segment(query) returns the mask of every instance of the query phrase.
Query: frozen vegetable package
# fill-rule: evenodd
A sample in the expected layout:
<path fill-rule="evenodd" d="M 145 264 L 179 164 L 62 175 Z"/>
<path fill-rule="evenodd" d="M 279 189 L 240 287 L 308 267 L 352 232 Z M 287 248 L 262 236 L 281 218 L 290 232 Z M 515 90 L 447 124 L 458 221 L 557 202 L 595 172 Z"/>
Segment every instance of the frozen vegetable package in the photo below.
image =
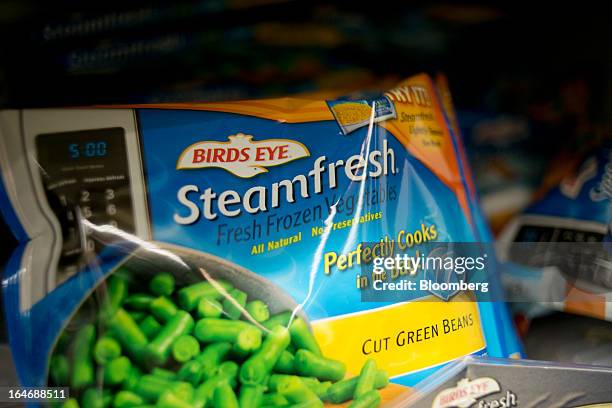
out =
<path fill-rule="evenodd" d="M 612 237 L 611 233 L 612 217 L 612 143 L 608 140 L 582 154 L 574 154 L 570 158 L 564 157 L 553 166 L 539 194 L 532 204 L 506 227 L 500 239 L 501 253 L 507 263 L 504 269 L 503 282 L 512 292 L 520 311 L 531 317 L 544 313 L 548 310 L 560 310 L 612 321 Z"/>
<path fill-rule="evenodd" d="M 437 376 L 426 379 L 416 387 L 416 392 L 406 401 L 407 405 L 416 408 L 489 407 L 493 408 L 528 407 L 553 407 L 598 408 L 610 407 L 612 400 L 612 389 L 609 384 L 612 380 L 612 368 L 573 364 L 564 364 L 546 361 L 504 359 L 476 357 L 467 357 L 446 367 Z"/>
<path fill-rule="evenodd" d="M 12 353 L 22 385 L 69 387 L 69 406 L 96 407 L 115 406 L 203 407 L 316 406 L 350 403 L 357 407 L 394 404 L 416 383 L 452 361 L 467 355 L 511 356 L 520 352 L 505 310 L 498 302 L 477 302 L 478 296 L 464 292 L 445 298 L 421 289 L 400 302 L 363 299 L 373 258 L 393 256 L 401 248 L 418 249 L 430 242 L 474 243 L 490 240 L 478 210 L 458 135 L 449 124 L 453 116 L 447 92 L 425 75 L 418 75 L 381 94 L 322 101 L 290 98 L 239 102 L 3 111 L 0 117 L 1 203 L 3 214 L 20 242 L 2 279 Z M 494 274 L 490 286 L 498 288 Z"/>

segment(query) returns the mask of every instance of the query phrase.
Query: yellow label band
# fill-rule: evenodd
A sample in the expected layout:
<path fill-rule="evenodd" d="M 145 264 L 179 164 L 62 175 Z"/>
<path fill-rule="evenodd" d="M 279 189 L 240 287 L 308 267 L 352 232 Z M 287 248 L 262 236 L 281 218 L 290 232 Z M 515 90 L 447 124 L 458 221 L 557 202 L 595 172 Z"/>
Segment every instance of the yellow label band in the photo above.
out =
<path fill-rule="evenodd" d="M 374 358 L 380 368 L 386 370 L 390 376 L 396 376 L 443 363 L 479 351 L 486 346 L 482 332 L 476 303 L 470 302 L 463 294 L 453 301 L 445 302 L 431 297 L 426 300 L 398 304 L 387 307 L 317 321 L 313 323 L 313 330 L 324 354 L 345 363 L 349 373 L 357 374 L 367 358 Z"/>

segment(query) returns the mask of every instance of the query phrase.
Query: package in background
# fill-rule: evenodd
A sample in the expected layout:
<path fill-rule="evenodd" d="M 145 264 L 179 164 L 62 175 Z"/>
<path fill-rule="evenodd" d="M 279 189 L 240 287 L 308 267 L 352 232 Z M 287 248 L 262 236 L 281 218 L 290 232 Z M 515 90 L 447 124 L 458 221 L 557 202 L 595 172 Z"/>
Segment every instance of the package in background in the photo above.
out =
<path fill-rule="evenodd" d="M 361 373 L 370 376 L 370 403 L 388 403 L 453 360 L 468 355 L 511 356 L 521 352 L 504 308 L 495 302 L 473 302 L 467 293 L 449 301 L 436 300 L 430 292 L 418 293 L 408 302 L 361 302 L 361 265 L 373 256 L 390 256 L 400 247 L 418 248 L 425 241 L 470 243 L 491 240 L 478 209 L 458 134 L 449 123 L 450 100 L 441 101 L 439 88 L 427 75 L 418 75 L 381 94 L 324 101 L 290 98 L 220 103 L 147 105 L 105 108 L 4 111 L 1 115 L 2 212 L 20 243 L 10 261 L 3 282 L 12 351 L 22 384 L 69 386 L 76 403 L 87 404 L 97 397 L 144 404 L 180 400 L 196 406 L 242 398 L 257 405 L 296 403 L 299 395 L 338 403 L 353 399 L 356 380 L 345 381 Z M 264 383 L 269 389 L 285 390 L 284 400 L 263 392 Z M 286 374 L 317 378 L 294 382 Z M 455 330 L 440 330 L 443 320 Z"/>
<path fill-rule="evenodd" d="M 606 320 L 598 320 L 581 315 L 566 313 L 556 313 L 550 316 L 542 317 L 530 322 L 528 334 L 525 338 L 525 347 L 527 355 L 531 358 L 539 360 L 578 364 L 583 364 L 612 367 L 612 327 Z"/>
<path fill-rule="evenodd" d="M 606 320 L 612 319 L 612 277 L 610 243 L 610 225 L 612 218 L 612 143 L 606 142 L 584 155 L 572 157 L 557 164 L 556 171 L 546 177 L 544 189 L 524 213 L 510 223 L 500 238 L 503 256 L 507 262 L 504 268 L 504 282 L 518 302 L 514 305 L 531 318 L 552 309 L 582 314 Z"/>
<path fill-rule="evenodd" d="M 406 401 L 407 406 L 418 408 L 483 407 L 493 407 L 506 408 L 526 406 L 593 407 L 604 407 L 612 403 L 612 390 L 609 385 L 612 380 L 612 369 L 605 367 L 554 363 L 541 361 L 472 357 L 467 357 L 442 369 L 437 376 L 433 376 L 417 385 L 415 394 Z M 539 387 L 533 387 L 536 382 Z"/>

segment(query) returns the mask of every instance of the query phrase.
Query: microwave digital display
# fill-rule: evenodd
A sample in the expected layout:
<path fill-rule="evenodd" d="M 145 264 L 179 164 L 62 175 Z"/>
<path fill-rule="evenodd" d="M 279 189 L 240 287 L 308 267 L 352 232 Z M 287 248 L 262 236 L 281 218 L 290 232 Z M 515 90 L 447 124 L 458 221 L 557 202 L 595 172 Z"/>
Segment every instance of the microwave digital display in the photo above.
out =
<path fill-rule="evenodd" d="M 82 265 L 88 252 L 98 252 L 103 244 L 83 234 L 83 229 L 78 219 L 85 219 L 95 225 L 110 225 L 128 233 L 134 233 L 133 206 L 131 196 L 130 179 L 124 129 L 119 127 L 45 134 L 41 134 L 36 137 L 37 158 L 40 169 L 46 196 L 51 209 L 60 223 L 63 242 L 59 270 L 69 274 L 79 269 Z"/>

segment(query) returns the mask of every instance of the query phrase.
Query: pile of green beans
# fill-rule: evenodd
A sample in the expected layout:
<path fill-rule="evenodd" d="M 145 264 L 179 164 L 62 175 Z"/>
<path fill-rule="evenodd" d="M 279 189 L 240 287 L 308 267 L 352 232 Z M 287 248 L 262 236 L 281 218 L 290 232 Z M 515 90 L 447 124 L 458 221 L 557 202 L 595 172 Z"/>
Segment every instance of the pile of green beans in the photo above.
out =
<path fill-rule="evenodd" d="M 387 373 L 377 368 L 374 360 L 367 360 L 357 377 L 345 378 L 346 368 L 342 362 L 324 357 L 315 338 L 306 322 L 287 311 L 271 317 L 267 305 L 260 300 L 250 300 L 246 293 L 221 280 L 213 282 L 205 281 L 178 288 L 172 273 L 160 273 L 152 277 L 144 289 L 142 280 L 137 281 L 125 267 L 112 274 L 72 319 L 80 324 L 74 333 L 62 333 L 50 361 L 49 372 L 49 385 L 70 387 L 70 399 L 63 403 L 64 408 L 128 408 L 132 407 L 195 408 L 320 407 L 325 403 L 336 404 L 351 400 L 350 408 L 377 407 L 381 399 L 378 390 L 388 385 Z"/>

